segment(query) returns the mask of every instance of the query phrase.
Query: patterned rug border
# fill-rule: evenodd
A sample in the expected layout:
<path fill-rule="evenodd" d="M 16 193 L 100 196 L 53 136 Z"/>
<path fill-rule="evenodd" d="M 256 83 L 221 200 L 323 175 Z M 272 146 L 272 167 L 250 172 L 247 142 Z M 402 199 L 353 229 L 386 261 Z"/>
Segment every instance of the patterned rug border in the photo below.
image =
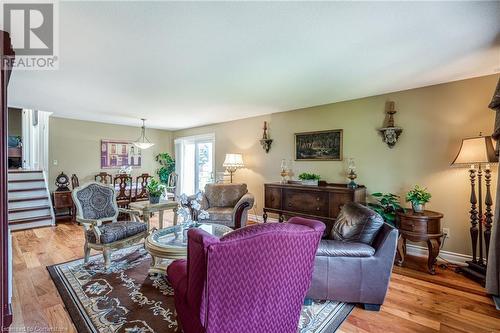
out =
<path fill-rule="evenodd" d="M 356 306 L 355 304 L 351 303 L 344 303 L 344 305 L 340 312 L 342 312 L 337 316 L 336 316 L 332 322 L 326 327 L 324 331 L 327 332 L 331 332 L 333 333 L 337 331 L 337 330 L 347 318 Z"/>
<path fill-rule="evenodd" d="M 46 267 L 61 297 L 73 323 L 79 333 L 100 333 L 94 330 L 91 322 L 90 326 L 85 319 L 87 314 L 86 313 L 82 314 L 83 309 L 79 306 L 80 302 L 79 299 L 71 294 L 71 287 L 66 285 L 65 280 L 60 275 L 58 267 L 64 265 L 80 261 L 83 261 L 83 257 L 79 259 L 69 260 L 65 262 L 47 266 Z M 336 332 L 337 330 L 347 318 L 356 306 L 354 303 L 344 303 L 338 314 L 321 330 L 324 332 Z M 91 259 L 100 255 L 98 254 L 91 256 Z"/>
<path fill-rule="evenodd" d="M 77 259 L 58 264 L 51 265 L 46 267 L 63 301 L 72 321 L 76 328 L 77 332 L 82 333 L 94 333 L 89 327 L 85 320 L 85 316 L 82 315 L 76 302 L 70 293 L 71 289 L 66 287 L 64 281 L 59 275 L 57 270 L 57 266 L 67 264 L 67 263 L 84 259 Z"/>

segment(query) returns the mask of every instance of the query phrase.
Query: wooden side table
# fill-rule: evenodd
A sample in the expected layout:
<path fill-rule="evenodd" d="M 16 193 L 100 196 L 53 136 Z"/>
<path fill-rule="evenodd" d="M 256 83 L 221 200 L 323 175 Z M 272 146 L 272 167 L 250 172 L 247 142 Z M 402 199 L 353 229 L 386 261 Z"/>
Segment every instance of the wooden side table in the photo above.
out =
<path fill-rule="evenodd" d="M 399 231 L 400 236 L 398 240 L 396 264 L 402 267 L 406 253 L 406 239 L 415 242 L 426 242 L 429 251 L 428 262 L 428 272 L 433 275 L 435 274 L 435 267 L 436 259 L 439 254 L 442 236 L 440 222 L 443 214 L 427 210 L 422 213 L 416 213 L 411 209 L 406 209 L 406 211 L 397 213 L 396 225 Z"/>
<path fill-rule="evenodd" d="M 56 219 L 66 218 L 70 217 L 73 222 L 75 219 L 75 207 L 72 198 L 71 191 L 52 191 L 53 206 L 55 214 Z M 58 210 L 62 209 L 66 209 L 68 213 L 64 214 L 58 214 Z"/>
<path fill-rule="evenodd" d="M 152 213 L 159 212 L 159 228 L 163 230 L 163 215 L 165 210 L 172 210 L 174 213 L 174 217 L 173 224 L 176 225 L 177 223 L 177 216 L 178 218 L 177 212 L 179 204 L 175 201 L 161 201 L 157 204 L 152 204 L 148 201 L 136 201 L 138 202 L 133 202 L 129 204 L 129 208 L 131 209 L 140 211 L 143 217 L 143 218 L 147 225 L 148 231 L 150 231 L 150 216 Z"/>

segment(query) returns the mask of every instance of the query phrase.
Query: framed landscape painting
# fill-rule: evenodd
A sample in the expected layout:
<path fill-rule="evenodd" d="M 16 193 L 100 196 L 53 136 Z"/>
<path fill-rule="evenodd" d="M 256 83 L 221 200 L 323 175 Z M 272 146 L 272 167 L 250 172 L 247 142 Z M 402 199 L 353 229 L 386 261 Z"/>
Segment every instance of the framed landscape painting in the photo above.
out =
<path fill-rule="evenodd" d="M 295 133 L 295 160 L 300 161 L 342 161 L 343 130 L 339 129 L 337 130 L 332 130 L 311 132 L 299 133 Z"/>
<path fill-rule="evenodd" d="M 125 166 L 140 167 L 142 162 L 141 149 L 133 145 L 132 142 L 117 140 L 113 140 L 101 139 L 101 169 L 116 169 Z"/>

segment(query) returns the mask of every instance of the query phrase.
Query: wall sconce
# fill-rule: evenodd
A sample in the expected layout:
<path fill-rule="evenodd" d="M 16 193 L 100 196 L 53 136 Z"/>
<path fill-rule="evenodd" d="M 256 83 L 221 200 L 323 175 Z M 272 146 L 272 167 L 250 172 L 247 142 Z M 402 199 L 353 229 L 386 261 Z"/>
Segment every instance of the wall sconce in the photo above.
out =
<path fill-rule="evenodd" d="M 273 140 L 268 137 L 268 130 L 267 123 L 268 122 L 264 121 L 263 134 L 262 138 L 260 141 L 261 144 L 266 153 L 268 153 L 271 147 Z"/>
<path fill-rule="evenodd" d="M 397 111 L 395 109 L 395 104 L 392 100 L 387 103 L 388 109 L 386 113 L 390 116 L 389 117 L 388 122 L 386 127 L 380 128 L 379 131 L 383 137 L 383 141 L 387 144 L 389 148 L 393 148 L 403 130 L 402 128 L 394 125 L 394 115 Z"/>

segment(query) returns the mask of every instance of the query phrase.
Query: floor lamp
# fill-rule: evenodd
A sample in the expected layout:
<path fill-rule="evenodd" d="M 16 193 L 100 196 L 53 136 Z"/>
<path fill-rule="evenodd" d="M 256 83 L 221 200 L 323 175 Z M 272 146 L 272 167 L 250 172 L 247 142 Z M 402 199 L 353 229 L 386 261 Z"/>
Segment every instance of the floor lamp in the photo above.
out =
<path fill-rule="evenodd" d="M 233 174 L 237 169 L 245 167 L 244 166 L 243 159 L 241 154 L 226 154 L 225 159 L 223 163 L 223 167 L 230 173 L 230 183 L 232 183 L 233 179 Z"/>
<path fill-rule="evenodd" d="M 463 166 L 470 166 L 469 173 L 471 187 L 470 204 L 471 202 L 470 216 L 471 224 L 470 231 L 472 246 L 472 260 L 467 262 L 467 266 L 457 270 L 472 279 L 484 285 L 486 272 L 488 252 L 490 243 L 491 229 L 493 221 L 491 190 L 490 192 L 491 176 L 490 163 L 494 163 L 498 162 L 498 158 L 495 153 L 491 136 L 483 136 L 481 134 L 477 137 L 467 138 L 463 139 L 460 149 L 452 165 Z M 483 171 L 486 188 L 486 192 L 484 200 L 484 204 L 485 208 L 483 213 L 483 183 L 482 185 Z M 476 178 L 477 180 L 477 197 L 476 194 Z M 483 242 L 485 251 L 483 253 Z"/>

